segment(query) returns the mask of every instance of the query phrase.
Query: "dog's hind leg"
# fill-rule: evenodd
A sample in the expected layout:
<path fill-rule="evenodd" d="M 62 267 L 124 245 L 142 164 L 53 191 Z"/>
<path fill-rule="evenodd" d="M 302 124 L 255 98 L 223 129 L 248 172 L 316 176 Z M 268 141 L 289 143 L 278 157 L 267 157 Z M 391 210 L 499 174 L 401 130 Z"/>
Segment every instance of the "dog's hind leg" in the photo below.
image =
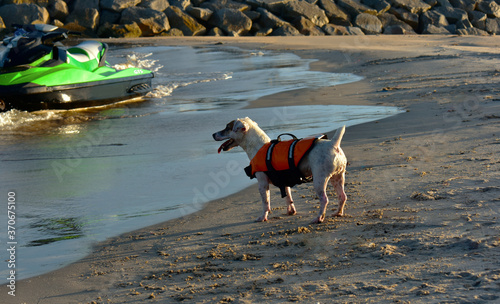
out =
<path fill-rule="evenodd" d="M 344 214 L 344 208 L 347 198 L 347 197 L 344 190 L 345 176 L 345 171 L 341 173 L 336 175 L 335 175 L 331 178 L 331 182 L 337 194 L 338 202 L 338 209 L 334 212 L 333 216 L 343 216 Z"/>
<path fill-rule="evenodd" d="M 285 190 L 286 195 L 285 199 L 287 204 L 287 211 L 288 215 L 294 215 L 297 213 L 293 201 L 290 187 L 286 187 Z"/>
<path fill-rule="evenodd" d="M 271 213 L 270 200 L 269 181 L 265 173 L 261 172 L 256 172 L 256 177 L 258 181 L 259 192 L 261 196 L 263 207 L 263 214 L 255 221 L 260 222 L 267 221 L 268 219 L 267 218 L 270 211 Z"/>
<path fill-rule="evenodd" d="M 322 178 L 315 178 L 313 182 L 314 182 L 314 186 L 316 193 L 319 198 L 320 202 L 320 209 L 318 217 L 313 220 L 312 223 L 321 223 L 323 222 L 325 218 L 326 210 L 328 203 L 328 198 L 326 194 L 326 188 L 328 179 L 326 178 L 320 179 Z"/>

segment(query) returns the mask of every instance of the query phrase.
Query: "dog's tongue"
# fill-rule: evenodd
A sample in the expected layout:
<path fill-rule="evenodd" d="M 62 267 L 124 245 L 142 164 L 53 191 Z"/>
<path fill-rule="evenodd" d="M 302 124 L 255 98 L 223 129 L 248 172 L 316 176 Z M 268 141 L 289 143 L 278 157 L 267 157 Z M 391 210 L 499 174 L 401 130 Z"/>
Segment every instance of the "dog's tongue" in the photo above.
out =
<path fill-rule="evenodd" d="M 218 153 L 220 154 L 223 149 L 225 145 L 225 143 L 223 143 L 218 149 Z"/>
<path fill-rule="evenodd" d="M 226 141 L 218 148 L 218 151 L 219 155 L 221 151 L 224 150 L 225 152 L 225 148 L 232 143 L 232 141 L 234 140 L 230 139 Z"/>

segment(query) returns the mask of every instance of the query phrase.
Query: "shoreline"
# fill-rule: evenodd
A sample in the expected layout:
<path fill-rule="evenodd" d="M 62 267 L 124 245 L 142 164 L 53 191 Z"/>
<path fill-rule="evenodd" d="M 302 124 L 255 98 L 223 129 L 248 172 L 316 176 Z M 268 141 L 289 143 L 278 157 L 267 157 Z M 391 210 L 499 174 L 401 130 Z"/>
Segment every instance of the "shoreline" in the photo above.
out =
<path fill-rule="evenodd" d="M 346 218 L 327 218 L 324 224 L 309 226 L 309 221 L 318 206 L 310 185 L 298 186 L 293 192 L 299 214 L 291 217 L 283 215 L 284 204 L 279 198 L 277 189 L 272 190 L 271 204 L 273 212 L 268 223 L 253 223 L 261 207 L 256 185 L 228 197 L 208 203 L 200 212 L 112 238 L 96 246 L 93 254 L 60 270 L 18 282 L 16 301 L 62 303 L 88 301 L 109 302 L 179 301 L 183 299 L 202 302 L 248 302 L 327 301 L 333 296 L 345 301 L 370 301 L 376 298 L 384 300 L 435 301 L 453 298 L 494 300 L 500 274 L 492 267 L 499 256 L 498 228 L 494 205 L 500 198 L 498 168 L 498 128 L 499 116 L 498 92 L 493 86 L 496 82 L 496 68 L 500 68 L 496 41 L 488 37 L 469 39 L 458 37 L 413 37 L 398 37 L 398 42 L 391 42 L 389 37 L 380 36 L 342 39 L 323 38 L 229 39 L 214 38 L 150 39 L 158 44 L 210 46 L 219 41 L 245 48 L 269 49 L 292 52 L 304 58 L 320 57 L 310 68 L 333 72 L 351 72 L 366 77 L 360 82 L 318 89 L 306 89 L 280 93 L 251 102 L 252 107 L 307 104 L 347 104 L 384 105 L 403 107 L 408 112 L 382 120 L 347 128 L 342 146 L 351 164 L 348 168 Z M 460 201 L 466 195 L 473 203 Z M 442 270 L 436 274 L 432 272 L 432 266 Z M 472 258 L 478 265 L 467 266 Z M 332 200 L 329 210 L 337 203 Z M 468 62 L 473 59 L 477 67 Z"/>

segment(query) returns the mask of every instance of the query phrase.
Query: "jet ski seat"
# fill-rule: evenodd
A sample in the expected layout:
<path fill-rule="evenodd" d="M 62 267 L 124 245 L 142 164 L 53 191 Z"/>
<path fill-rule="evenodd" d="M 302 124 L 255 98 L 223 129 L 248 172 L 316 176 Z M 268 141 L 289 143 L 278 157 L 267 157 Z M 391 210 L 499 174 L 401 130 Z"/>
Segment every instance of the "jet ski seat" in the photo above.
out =
<path fill-rule="evenodd" d="M 71 53 L 72 57 L 77 60 L 81 62 L 85 62 L 87 61 L 96 59 L 100 60 L 99 55 L 103 48 L 103 44 L 99 42 L 95 41 L 86 41 L 68 49 L 68 52 Z"/>
<path fill-rule="evenodd" d="M 67 52 L 70 58 L 75 60 L 74 64 L 79 65 L 88 69 L 89 70 L 93 70 L 97 68 L 105 65 L 105 52 L 107 45 L 96 41 L 85 41 L 73 47 L 67 49 Z"/>

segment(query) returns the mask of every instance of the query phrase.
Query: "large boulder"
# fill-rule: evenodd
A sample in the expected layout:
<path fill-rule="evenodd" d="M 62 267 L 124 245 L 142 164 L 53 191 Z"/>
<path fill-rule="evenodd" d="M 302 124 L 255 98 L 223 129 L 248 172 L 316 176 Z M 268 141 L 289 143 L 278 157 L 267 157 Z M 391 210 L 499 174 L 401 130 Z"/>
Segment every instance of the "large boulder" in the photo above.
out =
<path fill-rule="evenodd" d="M 483 36 L 487 36 L 488 34 L 488 32 L 472 27 L 468 27 L 470 28 L 461 29 L 457 29 L 456 34 L 461 35 L 468 35 Z"/>
<path fill-rule="evenodd" d="M 301 34 L 311 36 L 322 36 L 326 34 L 317 26 L 310 20 L 302 16 L 300 16 L 300 17 L 296 19 L 294 23 L 295 27 Z"/>
<path fill-rule="evenodd" d="M 362 3 L 368 6 L 373 8 L 377 11 L 377 15 L 383 14 L 384 13 L 388 11 L 391 7 L 390 3 L 384 0 L 362 0 Z"/>
<path fill-rule="evenodd" d="M 378 34 L 382 32 L 382 22 L 375 16 L 370 14 L 364 13 L 360 13 L 355 19 L 355 20 L 354 24 L 358 27 L 362 29 L 364 33 L 369 34 Z"/>
<path fill-rule="evenodd" d="M 187 11 L 191 16 L 199 20 L 206 21 L 208 21 L 214 12 L 210 10 L 210 9 L 198 7 L 189 7 Z"/>
<path fill-rule="evenodd" d="M 294 27 L 291 24 L 287 23 L 273 30 L 270 36 L 302 36 L 302 34 Z"/>
<path fill-rule="evenodd" d="M 12 32 L 12 24 L 22 24 L 49 23 L 49 14 L 46 8 L 39 6 L 35 4 L 8 4 L 0 7 L 0 15 L 3 19 L 3 20 L 8 30 Z"/>
<path fill-rule="evenodd" d="M 169 6 L 169 2 L 166 0 L 143 0 L 137 5 L 139 6 L 148 8 L 156 10 L 162 12 L 166 10 Z"/>
<path fill-rule="evenodd" d="M 300 17 L 304 17 L 312 21 L 316 25 L 321 27 L 322 26 L 329 23 L 329 21 L 324 11 L 316 5 L 310 3 L 306 1 L 299 0 L 297 1 L 291 1 L 284 4 L 283 11 L 283 15 L 285 19 L 293 20 Z"/>
<path fill-rule="evenodd" d="M 412 27 L 415 30 L 417 30 L 419 25 L 419 15 L 415 13 L 412 13 L 404 9 L 400 8 L 390 8 L 390 13 L 397 17 L 397 18 L 401 20 Z"/>
<path fill-rule="evenodd" d="M 115 38 L 134 38 L 142 36 L 142 32 L 139 26 L 135 22 L 131 24 L 111 24 L 107 23 L 99 28 L 97 33 L 99 37 L 106 38 L 112 37 Z"/>
<path fill-rule="evenodd" d="M 342 25 L 351 25 L 350 18 L 350 16 L 346 13 L 332 0 L 319 0 L 319 4 L 324 10 L 326 15 L 330 22 L 330 23 Z"/>
<path fill-rule="evenodd" d="M 450 4 L 454 7 L 462 9 L 468 12 L 471 12 L 475 10 L 476 6 L 479 1 L 477 0 L 450 0 Z"/>
<path fill-rule="evenodd" d="M 166 16 L 168 17 L 169 23 L 172 28 L 176 28 L 182 31 L 184 36 L 198 36 L 206 34 L 206 28 L 195 20 L 195 19 L 186 13 L 182 11 L 179 7 L 173 6 L 169 6 L 165 11 Z"/>
<path fill-rule="evenodd" d="M 206 8 L 212 10 L 210 11 L 215 11 L 226 8 L 229 9 L 233 9 L 238 10 L 242 12 L 245 11 L 250 10 L 251 6 L 248 4 L 243 3 L 230 0 L 212 0 L 207 2 L 203 2 L 200 6 L 202 8 Z"/>
<path fill-rule="evenodd" d="M 84 28 L 86 30 L 95 31 L 99 24 L 99 11 L 95 8 L 88 8 L 82 9 L 80 8 L 73 11 L 66 19 L 67 26 L 74 28 L 75 26 Z"/>
<path fill-rule="evenodd" d="M 422 32 L 422 34 L 439 34 L 443 35 L 452 34 L 446 28 L 442 27 L 438 27 L 434 25 L 430 24 L 426 26 Z"/>
<path fill-rule="evenodd" d="M 375 15 L 377 14 L 377 10 L 353 0 L 336 0 L 337 4 L 341 7 L 353 18 L 357 16 L 358 14 L 363 13 L 367 13 Z"/>
<path fill-rule="evenodd" d="M 471 22 L 474 27 L 484 30 L 486 25 L 487 16 L 485 13 L 478 11 L 473 11 L 469 12 L 469 17 Z"/>
<path fill-rule="evenodd" d="M 220 28 L 228 34 L 237 36 L 244 35 L 250 31 L 252 27 L 252 20 L 239 10 L 234 9 L 223 8 L 214 12 L 214 13 L 208 22 L 213 26 Z"/>
<path fill-rule="evenodd" d="M 477 10 L 478 10 L 488 15 L 488 17 L 493 18 L 500 18 L 500 5 L 493 0 L 482 0 L 484 1 L 480 1 L 477 5 Z"/>
<path fill-rule="evenodd" d="M 118 12 L 122 12 L 124 9 L 135 6 L 141 2 L 141 0 L 100 0 L 100 6 L 102 9 L 106 9 Z"/>
<path fill-rule="evenodd" d="M 269 11 L 263 8 L 257 8 L 256 11 L 260 13 L 260 17 L 258 21 L 262 28 L 269 28 L 273 29 L 281 26 L 285 24 L 289 24 L 288 22 L 280 18 Z"/>
<path fill-rule="evenodd" d="M 128 24 L 137 23 L 141 30 L 143 36 L 152 36 L 161 33 L 170 29 L 170 25 L 167 16 L 162 12 L 157 11 L 152 9 L 141 7 L 130 7 L 123 10 L 120 21 L 120 24 Z"/>
<path fill-rule="evenodd" d="M 444 27 L 449 25 L 448 21 L 444 15 L 435 10 L 431 10 L 424 13 L 420 15 L 420 31 L 423 32 L 425 28 L 427 28 L 428 25 L 432 25 L 438 27 Z"/>
<path fill-rule="evenodd" d="M 415 14 L 419 14 L 427 11 L 431 9 L 431 5 L 427 4 L 427 3 L 421 0 L 391 0 L 391 5 L 394 7 L 404 8 L 410 12 Z"/>
<path fill-rule="evenodd" d="M 450 7 L 444 6 L 442 6 L 435 9 L 438 12 L 444 15 L 448 21 L 448 22 L 453 24 L 458 22 L 459 21 L 468 19 L 468 15 L 467 12 L 461 9 Z"/>
<path fill-rule="evenodd" d="M 69 13 L 68 7 L 65 1 L 61 0 L 53 0 L 55 1 L 51 1 L 47 7 L 48 12 L 50 17 L 53 19 L 57 19 L 61 21 L 65 21 L 66 17 L 70 14 Z"/>
<path fill-rule="evenodd" d="M 500 34 L 500 21 L 499 19 L 495 19 L 489 18 L 485 21 L 485 30 L 489 33 L 497 35 Z"/>

